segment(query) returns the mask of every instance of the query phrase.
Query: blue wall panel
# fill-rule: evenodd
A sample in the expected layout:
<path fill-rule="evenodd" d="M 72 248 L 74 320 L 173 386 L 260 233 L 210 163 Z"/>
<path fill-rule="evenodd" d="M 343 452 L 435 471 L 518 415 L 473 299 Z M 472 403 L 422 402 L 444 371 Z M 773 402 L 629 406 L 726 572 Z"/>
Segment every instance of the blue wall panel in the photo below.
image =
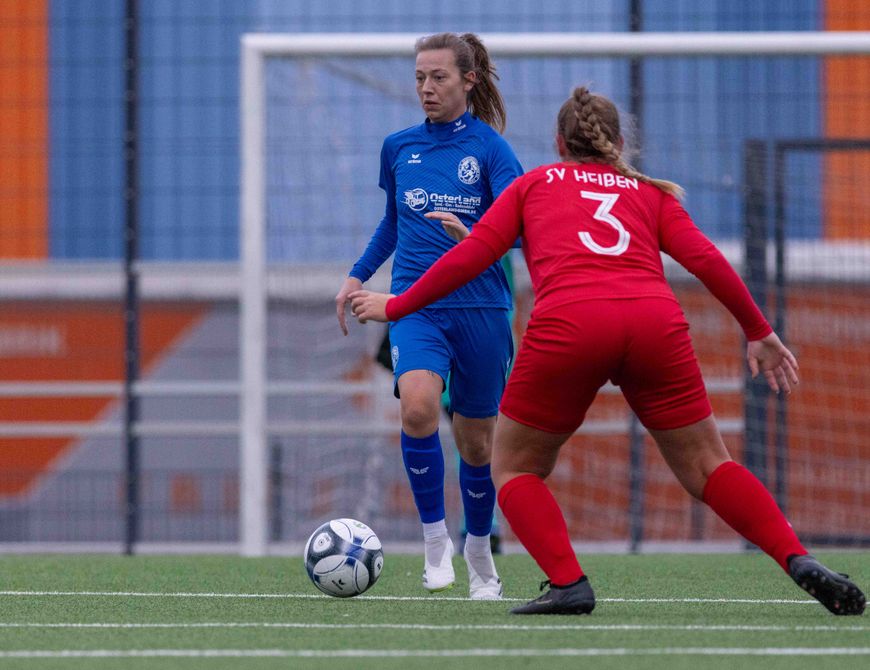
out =
<path fill-rule="evenodd" d="M 818 136 L 821 132 L 819 96 L 821 88 L 819 58 L 782 58 L 648 59 L 644 68 L 647 95 L 645 124 L 647 151 L 644 167 L 649 173 L 678 181 L 688 189 L 687 207 L 703 230 L 715 238 L 733 238 L 742 235 L 743 204 L 742 187 L 742 146 L 746 139 L 774 139 Z M 733 0 L 702 4 L 690 0 L 645 0 L 645 30 L 775 31 L 820 29 L 819 3 L 814 0 L 758 2 L 751 0 Z M 817 236 L 820 230 L 819 197 L 809 199 L 793 226 L 803 236 Z M 675 162 L 668 138 L 686 135 L 700 139 L 681 146 L 694 147 L 690 155 L 681 155 Z M 819 174 L 819 158 L 805 157 L 799 159 L 811 184 L 811 173 Z M 700 6 L 715 6 L 715 12 L 700 15 Z"/>
<path fill-rule="evenodd" d="M 238 258 L 238 123 L 239 39 L 250 23 L 238 6 L 252 8 L 254 4 L 189 0 L 183 3 L 169 2 L 141 3 L 142 111 L 142 256 L 166 260 L 214 260 Z"/>
<path fill-rule="evenodd" d="M 140 159 L 142 254 L 146 259 L 225 260 L 238 258 L 238 174 L 239 38 L 245 31 L 398 31 L 423 34 L 445 30 L 487 32 L 514 31 L 625 31 L 628 24 L 627 1 L 608 3 L 581 0 L 548 2 L 453 0 L 431 3 L 262 0 L 242 3 L 231 0 L 155 0 L 140 3 L 141 53 Z M 713 237 L 739 236 L 742 213 L 740 148 L 747 137 L 802 137 L 820 134 L 818 59 L 646 59 L 643 169 L 683 183 L 689 190 L 688 207 Z M 57 258 L 116 259 L 122 256 L 123 3 L 114 0 L 51 1 L 51 255 Z M 408 80 L 399 75 L 382 82 L 388 93 L 353 81 L 366 73 L 351 64 L 349 73 L 321 72 L 319 80 L 305 82 L 323 105 L 348 91 L 388 101 L 361 106 L 350 130 L 329 125 L 315 107 L 296 112 L 308 135 L 325 137 L 332 143 L 302 156 L 295 146 L 280 146 L 287 117 L 272 118 L 278 157 L 269 159 L 276 187 L 287 192 L 269 204 L 273 257 L 347 261 L 365 242 L 354 239 L 342 247 L 310 236 L 284 240 L 292 213 L 309 222 L 324 218 L 323 200 L 304 196 L 305 181 L 340 178 L 366 195 L 357 219 L 334 224 L 372 230 L 384 198 L 377 186 L 377 153 L 384 129 L 393 130 L 420 120 L 408 63 Z M 629 104 L 626 60 L 524 61 L 502 60 L 499 64 L 509 117 L 508 136 L 526 167 L 553 160 L 552 135 L 556 110 L 575 84 L 584 83 L 614 98 L 624 110 Z M 819 4 L 814 0 L 699 2 L 692 0 L 647 0 L 643 4 L 645 30 L 811 30 L 820 28 Z M 818 200 L 801 207 L 797 235 L 818 235 Z M 791 160 L 789 167 L 811 184 L 818 173 L 818 158 L 804 157 Z M 270 79 L 274 96 L 297 75 L 280 65 Z M 357 134 L 361 128 L 377 129 L 377 137 L 361 141 Z"/>
<path fill-rule="evenodd" d="M 49 176 L 50 181 L 49 224 L 50 256 L 56 258 L 115 259 L 122 253 L 123 202 L 122 197 L 122 103 L 123 71 L 121 67 L 123 53 L 121 3 L 104 0 L 85 0 L 75 3 L 53 0 L 50 6 L 50 65 L 49 88 L 50 159 Z"/>

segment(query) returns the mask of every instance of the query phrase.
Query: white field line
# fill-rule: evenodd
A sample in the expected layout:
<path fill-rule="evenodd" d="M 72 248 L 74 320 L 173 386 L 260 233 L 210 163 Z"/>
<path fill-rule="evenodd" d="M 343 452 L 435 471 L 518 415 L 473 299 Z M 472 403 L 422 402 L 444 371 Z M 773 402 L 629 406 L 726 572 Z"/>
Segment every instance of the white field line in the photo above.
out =
<path fill-rule="evenodd" d="M 472 625 L 450 624 L 396 624 L 384 623 L 362 624 L 340 624 L 297 622 L 187 622 L 171 623 L 161 622 L 147 623 L 103 622 L 58 622 L 54 623 L 32 622 L 0 623 L 0 629 L 223 629 L 249 629 L 253 628 L 274 629 L 341 629 L 453 631 L 595 631 L 636 632 L 651 631 L 742 632 L 864 632 L 870 630 L 870 626 L 845 626 L 823 625 L 808 626 L 764 625 L 685 625 L 631 624 L 548 624 L 535 625 L 515 624 L 484 624 Z"/>
<path fill-rule="evenodd" d="M 96 591 L 20 591 L 9 590 L 0 592 L 0 597 L 28 597 L 71 596 L 94 597 L 193 598 L 264 599 L 329 599 L 329 596 L 317 594 L 279 593 L 227 593 L 205 592 L 148 592 Z M 628 603 L 724 603 L 747 604 L 818 604 L 816 600 L 804 599 L 750 599 L 728 598 L 597 598 L 597 602 Z M 361 595 L 352 600 L 395 601 L 471 601 L 466 597 L 422 596 L 383 596 Z M 473 603 L 525 602 L 531 598 L 504 598 L 500 600 L 477 600 Z"/>
<path fill-rule="evenodd" d="M 664 647 L 660 648 L 572 648 L 540 649 L 518 648 L 514 649 L 484 648 L 453 650 L 371 649 L 325 650 L 309 649 L 297 650 L 275 649 L 151 649 L 129 650 L 34 650 L 0 651 L 0 659 L 91 658 L 370 658 L 413 658 L 512 657 L 543 657 L 651 656 L 870 656 L 870 647 L 766 647 L 762 648 L 740 647 Z"/>

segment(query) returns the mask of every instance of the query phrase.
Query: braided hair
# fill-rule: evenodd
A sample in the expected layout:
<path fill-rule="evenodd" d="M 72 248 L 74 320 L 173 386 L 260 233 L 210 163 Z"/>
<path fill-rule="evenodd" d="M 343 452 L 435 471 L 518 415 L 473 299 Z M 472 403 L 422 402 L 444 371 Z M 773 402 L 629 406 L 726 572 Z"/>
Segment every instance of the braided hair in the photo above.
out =
<path fill-rule="evenodd" d="M 571 96 L 563 105 L 558 115 L 557 132 L 563 138 L 569 158 L 580 162 L 595 162 L 609 165 L 624 176 L 654 185 L 665 192 L 678 198 L 682 198 L 684 194 L 683 188 L 674 182 L 650 177 L 633 168 L 623 157 L 619 113 L 613 102 L 603 96 L 591 93 L 584 85 L 574 89 Z"/>

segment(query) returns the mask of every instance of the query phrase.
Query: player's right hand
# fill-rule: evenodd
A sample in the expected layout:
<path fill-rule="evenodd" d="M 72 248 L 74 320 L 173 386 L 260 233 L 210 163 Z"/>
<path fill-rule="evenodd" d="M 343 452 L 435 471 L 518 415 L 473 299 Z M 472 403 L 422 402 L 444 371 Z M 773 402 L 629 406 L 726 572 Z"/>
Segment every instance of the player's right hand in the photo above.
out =
<path fill-rule="evenodd" d="M 346 307 L 349 300 L 350 293 L 362 289 L 363 285 L 361 281 L 354 277 L 347 277 L 335 298 L 336 312 L 339 325 L 344 335 L 348 336 L 348 330 L 346 320 Z"/>
<path fill-rule="evenodd" d="M 778 394 L 783 389 L 787 394 L 791 394 L 791 386 L 799 383 L 797 372 L 799 368 L 796 358 L 789 349 L 787 349 L 776 334 L 772 332 L 763 339 L 747 342 L 747 359 L 753 379 L 761 372 L 772 390 Z"/>

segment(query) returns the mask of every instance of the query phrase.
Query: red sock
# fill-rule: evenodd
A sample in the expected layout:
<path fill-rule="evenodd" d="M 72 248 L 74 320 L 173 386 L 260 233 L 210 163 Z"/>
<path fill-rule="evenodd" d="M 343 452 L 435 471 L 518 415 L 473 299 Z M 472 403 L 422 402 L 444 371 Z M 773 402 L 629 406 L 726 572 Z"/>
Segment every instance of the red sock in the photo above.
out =
<path fill-rule="evenodd" d="M 571 546 L 566 524 L 560 508 L 553 495 L 540 477 L 530 474 L 525 474 L 511 480 L 498 491 L 498 502 L 513 531 L 553 584 L 563 586 L 574 582 L 584 575 Z"/>
<path fill-rule="evenodd" d="M 732 528 L 777 561 L 784 570 L 788 571 L 787 558 L 792 555 L 803 555 L 808 552 L 801 544 L 790 524 L 767 489 L 748 469 L 733 461 L 728 461 L 719 466 L 709 477 L 703 492 L 703 500 Z"/>

